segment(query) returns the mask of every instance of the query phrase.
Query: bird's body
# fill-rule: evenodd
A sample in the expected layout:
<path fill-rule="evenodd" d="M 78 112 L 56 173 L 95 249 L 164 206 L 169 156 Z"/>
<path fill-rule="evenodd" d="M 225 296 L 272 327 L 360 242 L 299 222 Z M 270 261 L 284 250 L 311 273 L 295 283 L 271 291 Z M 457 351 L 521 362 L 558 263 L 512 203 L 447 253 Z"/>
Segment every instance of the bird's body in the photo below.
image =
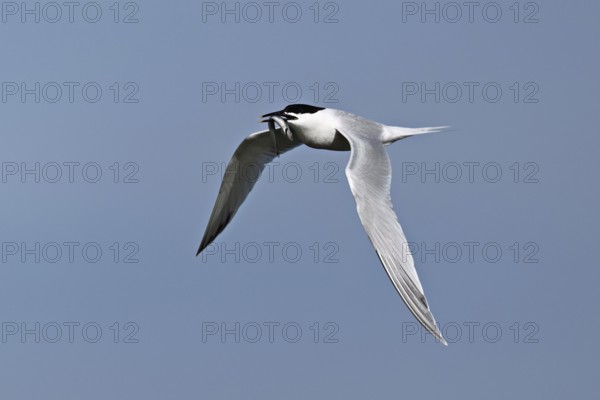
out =
<path fill-rule="evenodd" d="M 359 133 L 375 140 L 380 140 L 385 146 L 401 139 L 418 134 L 430 132 L 430 129 L 442 129 L 446 127 L 426 128 L 407 128 L 388 126 L 345 111 L 329 108 L 325 108 L 313 113 L 304 113 L 302 119 L 296 120 L 292 119 L 285 122 L 302 143 L 312 148 L 339 151 L 351 151 L 349 141 L 338 131 L 342 125 L 348 130 Z"/>
<path fill-rule="evenodd" d="M 351 151 L 350 160 L 346 169 L 346 173 L 351 190 L 355 198 L 360 219 L 391 281 L 413 314 L 437 339 L 446 344 L 430 311 L 408 247 L 406 239 L 393 210 L 390 198 L 391 174 L 391 165 L 384 146 L 404 138 L 419 134 L 438 131 L 446 127 L 424 128 L 407 128 L 387 126 L 344 111 L 299 104 L 287 106 L 284 110 L 264 115 L 264 122 L 269 122 L 269 130 L 255 133 L 246 138 L 235 152 L 228 166 L 198 254 L 212 242 L 228 224 L 255 184 L 257 176 L 244 178 L 242 173 L 249 165 L 258 166 L 258 173 L 277 156 L 302 144 L 314 148 L 341 151 Z M 281 127 L 275 129 L 275 122 Z"/>

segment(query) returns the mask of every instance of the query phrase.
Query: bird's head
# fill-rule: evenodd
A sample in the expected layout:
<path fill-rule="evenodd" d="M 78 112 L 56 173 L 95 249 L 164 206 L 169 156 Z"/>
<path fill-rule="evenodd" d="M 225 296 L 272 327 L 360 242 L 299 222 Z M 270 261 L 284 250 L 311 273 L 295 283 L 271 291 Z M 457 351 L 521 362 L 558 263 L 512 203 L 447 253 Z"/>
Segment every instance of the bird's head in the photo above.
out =
<path fill-rule="evenodd" d="M 293 140 L 292 134 L 294 130 L 289 127 L 302 129 L 301 128 L 312 120 L 312 115 L 325 108 L 304 104 L 292 104 L 287 106 L 282 110 L 262 115 L 260 122 L 265 122 L 269 123 L 269 129 L 273 136 L 273 140 L 276 146 L 275 132 L 276 132 L 275 124 L 279 125 L 283 133 L 291 140 Z"/>
<path fill-rule="evenodd" d="M 283 118 L 287 121 L 296 121 L 301 122 L 304 116 L 311 115 L 325 108 L 310 105 L 302 104 L 292 104 L 287 106 L 282 110 L 263 115 L 261 118 L 267 118 L 261 122 L 266 122 L 272 117 L 279 117 Z"/>
<path fill-rule="evenodd" d="M 264 119 L 260 122 L 268 122 L 274 119 L 276 123 L 282 122 L 293 127 L 301 127 L 304 125 L 308 124 L 313 120 L 316 113 L 325 108 L 304 104 L 292 104 L 287 106 L 282 110 L 260 116 Z M 281 127 L 284 131 L 289 130 L 289 126 L 283 127 Z M 289 137 L 291 135 L 287 132 L 286 133 Z M 283 120 L 279 122 L 277 119 Z"/>

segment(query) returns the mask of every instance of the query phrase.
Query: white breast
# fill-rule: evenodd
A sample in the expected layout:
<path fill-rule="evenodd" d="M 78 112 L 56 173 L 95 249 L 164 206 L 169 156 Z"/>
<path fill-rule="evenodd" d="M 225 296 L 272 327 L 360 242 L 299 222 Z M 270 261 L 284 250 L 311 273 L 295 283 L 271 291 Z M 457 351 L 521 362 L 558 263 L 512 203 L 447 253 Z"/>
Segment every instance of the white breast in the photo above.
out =
<path fill-rule="evenodd" d="M 292 131 L 302 142 L 311 147 L 325 149 L 331 149 L 336 139 L 337 117 L 333 109 L 324 109 L 314 113 L 300 114 L 297 120 L 289 120 L 288 123 Z"/>

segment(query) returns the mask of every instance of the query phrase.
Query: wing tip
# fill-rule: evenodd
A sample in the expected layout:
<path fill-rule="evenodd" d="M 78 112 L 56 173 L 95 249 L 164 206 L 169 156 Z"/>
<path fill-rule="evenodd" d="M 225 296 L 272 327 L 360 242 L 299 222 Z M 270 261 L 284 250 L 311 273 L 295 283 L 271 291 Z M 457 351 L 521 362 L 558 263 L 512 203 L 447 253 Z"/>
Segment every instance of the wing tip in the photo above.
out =
<path fill-rule="evenodd" d="M 432 326 L 428 326 L 427 324 L 423 323 L 422 323 L 425 328 L 432 334 L 436 341 L 444 345 L 444 346 L 448 346 L 448 343 L 444 337 L 437 324 L 434 319 L 433 322 Z M 431 312 L 428 308 L 428 310 L 431 315 Z M 430 316 L 433 318 L 433 315 Z"/>
<path fill-rule="evenodd" d="M 202 251 L 209 245 L 212 240 L 211 241 L 207 241 L 204 237 L 196 253 L 196 257 L 199 256 Z"/>
<path fill-rule="evenodd" d="M 444 345 L 444 346 L 448 346 L 448 343 L 444 337 L 438 326 L 434 321 L 432 325 L 427 324 L 422 321 L 419 321 L 422 325 L 433 337 L 436 343 L 440 343 Z"/>
<path fill-rule="evenodd" d="M 440 342 L 442 344 L 447 347 L 448 345 L 447 341 L 445 339 L 439 331 L 439 330 L 435 333 L 436 341 Z"/>
<path fill-rule="evenodd" d="M 448 343 L 444 337 L 437 323 L 436 322 L 430 309 L 427 306 L 427 312 L 429 316 L 428 320 L 422 320 L 417 317 L 421 323 L 434 338 L 436 342 L 443 344 L 444 346 L 448 346 Z"/>

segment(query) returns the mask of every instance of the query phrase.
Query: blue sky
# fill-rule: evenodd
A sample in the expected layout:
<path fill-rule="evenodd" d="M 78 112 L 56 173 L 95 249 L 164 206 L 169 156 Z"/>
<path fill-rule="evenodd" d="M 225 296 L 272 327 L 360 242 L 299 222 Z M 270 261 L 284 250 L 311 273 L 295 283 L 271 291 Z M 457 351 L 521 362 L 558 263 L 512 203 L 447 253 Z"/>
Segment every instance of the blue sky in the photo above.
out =
<path fill-rule="evenodd" d="M 3 2 L 0 29 L 1 192 L 0 337 L 0 380 L 6 398 L 92 399 L 111 398 L 352 398 L 405 396 L 474 399 L 588 397 L 595 392 L 599 295 L 596 286 L 600 274 L 596 260 L 598 111 L 597 2 L 481 2 L 471 9 L 448 2 L 386 2 L 283 2 L 279 3 L 163 2 L 102 2 L 67 5 Z M 344 173 L 348 154 L 301 148 L 280 157 L 261 179 L 231 224 L 204 256 L 194 257 L 218 190 L 223 167 L 245 135 L 261 129 L 256 116 L 282 108 L 291 101 L 344 109 L 386 124 L 413 127 L 451 124 L 455 131 L 403 140 L 387 148 L 393 167 L 392 201 L 411 246 L 430 307 L 451 345 L 443 347 L 424 334 L 390 284 L 360 224 Z"/>

